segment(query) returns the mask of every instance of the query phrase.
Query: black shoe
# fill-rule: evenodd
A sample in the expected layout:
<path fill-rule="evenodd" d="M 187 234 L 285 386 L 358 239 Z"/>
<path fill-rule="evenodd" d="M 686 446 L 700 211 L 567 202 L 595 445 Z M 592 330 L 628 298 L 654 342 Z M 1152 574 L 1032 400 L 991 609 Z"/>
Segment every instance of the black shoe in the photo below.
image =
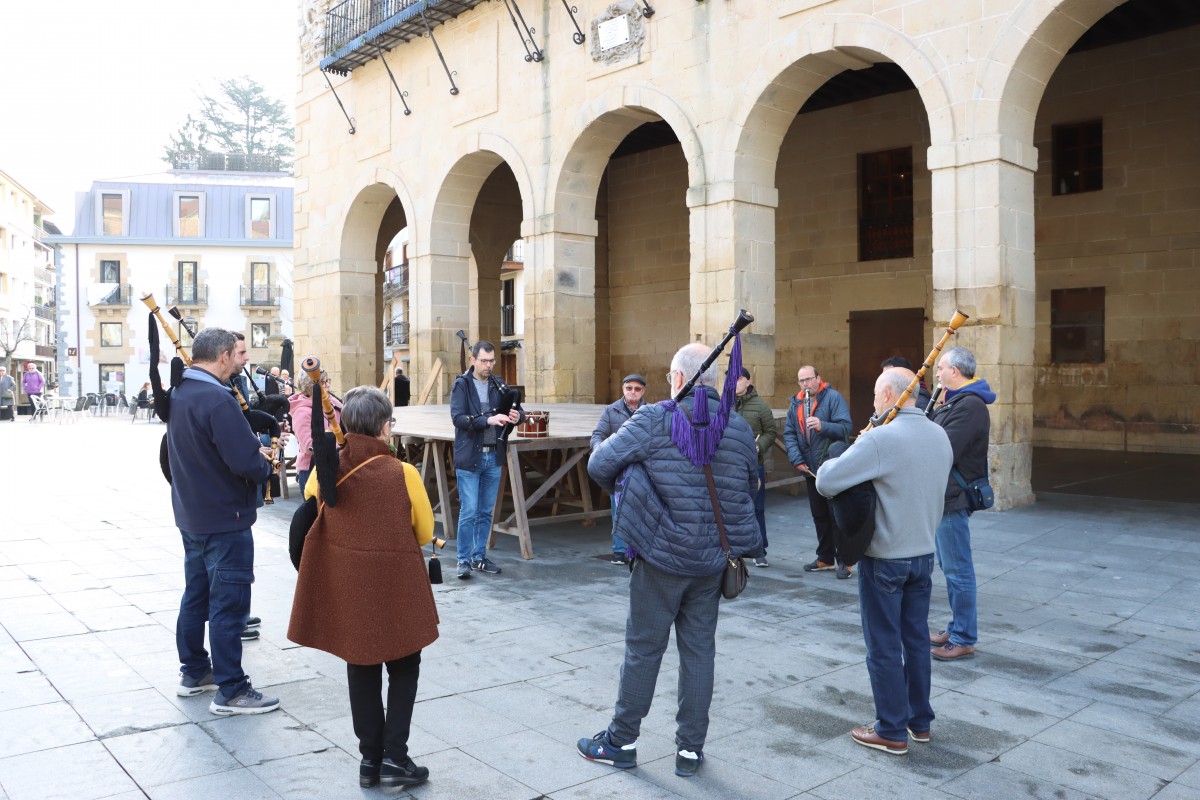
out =
<path fill-rule="evenodd" d="M 412 786 L 425 782 L 429 777 L 429 769 L 415 765 L 411 758 L 406 757 L 399 762 L 390 758 L 384 758 L 380 770 L 380 782 L 383 787 Z"/>
<path fill-rule="evenodd" d="M 695 775 L 700 765 L 704 759 L 703 753 L 684 750 L 678 750 L 676 757 L 675 775 L 682 777 L 690 777 Z"/>
<path fill-rule="evenodd" d="M 253 641 L 259 639 L 260 633 L 258 629 L 244 628 L 240 635 L 241 641 Z"/>
<path fill-rule="evenodd" d="M 612 556 L 611 563 L 615 565 L 627 565 L 629 562 L 627 555 L 622 552 L 614 552 Z"/>
<path fill-rule="evenodd" d="M 381 763 L 380 759 L 373 759 L 363 758 L 360 763 L 359 782 L 361 788 L 369 788 L 375 786 L 380 782 Z"/>
<path fill-rule="evenodd" d="M 260 627 L 261 623 L 261 618 L 254 616 L 249 616 L 245 624 L 245 629 L 255 629 Z"/>
<path fill-rule="evenodd" d="M 472 576 L 472 569 L 470 563 L 466 561 L 459 561 L 457 565 L 457 575 L 460 580 L 469 580 Z"/>

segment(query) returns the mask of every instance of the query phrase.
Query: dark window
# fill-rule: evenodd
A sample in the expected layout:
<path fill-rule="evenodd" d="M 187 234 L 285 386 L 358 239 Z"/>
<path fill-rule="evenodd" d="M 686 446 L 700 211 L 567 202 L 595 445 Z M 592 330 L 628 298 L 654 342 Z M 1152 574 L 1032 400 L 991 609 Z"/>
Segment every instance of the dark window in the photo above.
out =
<path fill-rule="evenodd" d="M 1105 287 L 1090 288 L 1060 289 L 1051 291 L 1051 363 L 1104 363 Z"/>
<path fill-rule="evenodd" d="M 515 281 L 511 280 L 502 281 L 501 332 L 502 336 L 515 336 Z"/>
<path fill-rule="evenodd" d="M 1053 195 L 1062 195 L 1101 190 L 1103 186 L 1103 136 L 1102 120 L 1052 126 L 1052 149 Z"/>
<path fill-rule="evenodd" d="M 196 261 L 179 261 L 178 266 L 179 290 L 179 302 L 185 304 L 196 304 L 198 300 L 198 291 Z"/>
<path fill-rule="evenodd" d="M 912 151 L 911 146 L 893 150 L 859 155 L 859 261 L 866 261 L 893 258 L 913 257 L 913 206 Z"/>
<path fill-rule="evenodd" d="M 102 260 L 100 263 L 100 269 L 101 273 L 100 280 L 101 283 L 120 283 L 120 262 L 115 260 Z"/>

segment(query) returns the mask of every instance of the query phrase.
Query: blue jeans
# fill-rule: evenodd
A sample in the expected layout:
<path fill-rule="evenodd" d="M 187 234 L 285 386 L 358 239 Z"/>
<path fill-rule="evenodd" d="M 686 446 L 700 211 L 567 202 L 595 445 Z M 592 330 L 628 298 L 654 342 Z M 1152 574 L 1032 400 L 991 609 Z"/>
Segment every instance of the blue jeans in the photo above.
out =
<path fill-rule="evenodd" d="M 976 581 L 971 551 L 968 511 L 945 512 L 937 528 L 935 543 L 937 559 L 945 575 L 952 618 L 946 627 L 951 643 L 973 647 L 977 641 L 977 608 Z"/>
<path fill-rule="evenodd" d="M 185 587 L 177 622 L 176 642 L 183 673 L 193 677 L 203 677 L 210 669 L 225 698 L 235 696 L 250 683 L 241 667 L 242 643 L 240 636 L 249 614 L 253 576 L 254 546 L 251 530 L 200 535 L 181 530 L 184 547 L 184 565 Z M 207 621 L 212 660 L 204 647 L 205 625 Z"/>
<path fill-rule="evenodd" d="M 907 728 L 922 732 L 928 731 L 935 716 L 929 701 L 931 674 L 928 616 L 932 584 L 933 554 L 904 559 L 880 559 L 864 556 L 859 564 L 859 599 L 868 670 L 876 709 L 876 732 L 885 739 L 903 742 L 908 740 Z"/>
<path fill-rule="evenodd" d="M 501 468 L 496 461 L 495 451 L 482 453 L 478 469 L 471 471 L 456 469 L 457 482 L 460 504 L 457 534 L 457 562 L 474 562 L 484 558 L 492 521 L 492 515 L 500 480 Z"/>
<path fill-rule="evenodd" d="M 616 532 L 615 524 L 616 520 L 617 502 L 617 497 L 613 495 L 611 506 L 611 511 L 613 524 L 612 537 L 612 549 L 613 553 L 625 554 L 626 550 L 626 545 L 624 541 Z"/>

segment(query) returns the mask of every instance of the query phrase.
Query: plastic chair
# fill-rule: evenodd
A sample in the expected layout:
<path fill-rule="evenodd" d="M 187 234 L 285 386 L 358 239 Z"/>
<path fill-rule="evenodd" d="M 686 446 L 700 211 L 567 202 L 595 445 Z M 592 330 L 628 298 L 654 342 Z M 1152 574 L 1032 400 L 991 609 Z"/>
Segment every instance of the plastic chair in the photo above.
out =
<path fill-rule="evenodd" d="M 33 408 L 33 412 L 30 418 L 30 422 L 35 422 L 40 419 L 44 421 L 47 417 L 47 406 L 45 400 L 40 396 L 31 394 L 30 398 Z"/>

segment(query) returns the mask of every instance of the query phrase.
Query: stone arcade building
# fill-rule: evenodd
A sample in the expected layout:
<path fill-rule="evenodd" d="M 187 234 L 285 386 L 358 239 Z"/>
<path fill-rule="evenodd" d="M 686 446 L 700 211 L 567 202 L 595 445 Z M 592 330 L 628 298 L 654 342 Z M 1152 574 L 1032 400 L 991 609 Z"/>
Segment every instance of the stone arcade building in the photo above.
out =
<path fill-rule="evenodd" d="M 299 351 L 319 354 L 342 386 L 381 382 L 382 251 L 401 228 L 409 228 L 411 362 L 414 393 L 441 358 L 444 382 L 457 366 L 457 330 L 499 341 L 501 259 L 516 237 L 525 239 L 524 333 L 518 379 L 535 402 L 608 402 L 628 371 L 659 376 L 679 342 L 717 340 L 742 306 L 756 315 L 744 348 L 761 393 L 777 408 L 794 392 L 797 366 L 810 362 L 849 396 L 860 424 L 880 358 L 894 353 L 922 359 L 957 306 L 972 317 L 956 339 L 972 349 L 1000 398 L 992 411 L 991 474 L 1003 506 L 1029 502 L 1033 445 L 1200 453 L 1200 358 L 1200 6 L 1190 0 L 632 0 L 615 4 L 534 2 L 312 0 L 304 9 L 296 171 L 296 329 Z M 665 381 L 651 380 L 651 400 L 665 396 Z"/>

